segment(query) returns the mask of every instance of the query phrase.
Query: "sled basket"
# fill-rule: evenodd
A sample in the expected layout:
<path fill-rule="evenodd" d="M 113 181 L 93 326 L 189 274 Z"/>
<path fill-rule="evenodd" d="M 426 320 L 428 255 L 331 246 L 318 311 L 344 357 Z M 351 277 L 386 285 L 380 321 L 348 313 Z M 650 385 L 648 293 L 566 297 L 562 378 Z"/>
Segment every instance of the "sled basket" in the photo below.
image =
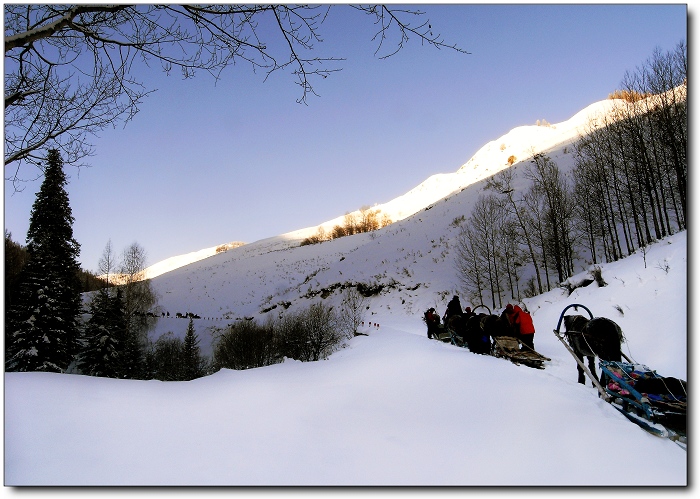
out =
<path fill-rule="evenodd" d="M 448 327 L 442 324 L 438 326 L 438 331 L 433 333 L 433 338 L 439 341 L 446 343 L 450 343 L 457 346 L 463 346 L 463 339 Z"/>
<path fill-rule="evenodd" d="M 611 402 L 620 409 L 644 418 L 651 422 L 660 424 L 681 436 L 686 437 L 687 415 L 687 389 L 684 383 L 675 378 L 665 378 L 643 364 L 601 360 L 599 364 L 602 371 L 601 381 L 605 390 L 611 397 Z"/>
<path fill-rule="evenodd" d="M 494 338 L 493 351 L 493 356 L 498 357 L 505 358 L 516 364 L 522 364 L 532 368 L 544 369 L 544 362 L 551 360 L 525 345 L 517 338 L 508 336 L 498 336 Z"/>

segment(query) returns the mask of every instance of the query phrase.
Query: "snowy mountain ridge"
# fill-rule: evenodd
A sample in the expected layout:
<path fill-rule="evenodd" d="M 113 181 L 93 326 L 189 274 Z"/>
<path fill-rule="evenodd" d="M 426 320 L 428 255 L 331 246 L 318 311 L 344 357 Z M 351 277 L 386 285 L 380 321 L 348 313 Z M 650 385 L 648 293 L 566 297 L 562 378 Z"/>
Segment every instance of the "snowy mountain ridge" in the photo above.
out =
<path fill-rule="evenodd" d="M 516 127 L 498 139 L 486 144 L 476 152 L 472 158 L 455 172 L 437 174 L 433 175 L 407 193 L 385 203 L 371 207 L 387 215 L 395 222 L 404 219 L 450 195 L 476 182 L 493 175 L 510 166 L 508 158 L 515 156 L 515 163 L 525 161 L 534 154 L 548 150 L 559 144 L 576 140 L 590 119 L 603 114 L 608 114 L 622 103 L 618 100 L 608 99 L 590 105 L 566 121 L 552 125 L 533 125 Z M 215 255 L 217 246 L 185 254 L 172 257 L 149 266 L 145 272 L 145 278 L 153 278 L 176 269 Z M 300 241 L 315 234 L 321 227 L 329 233 L 334 226 L 343 224 L 344 214 L 318 225 L 297 230 L 278 236 L 264 239 L 250 244 L 260 243 L 263 247 L 279 239 Z"/>

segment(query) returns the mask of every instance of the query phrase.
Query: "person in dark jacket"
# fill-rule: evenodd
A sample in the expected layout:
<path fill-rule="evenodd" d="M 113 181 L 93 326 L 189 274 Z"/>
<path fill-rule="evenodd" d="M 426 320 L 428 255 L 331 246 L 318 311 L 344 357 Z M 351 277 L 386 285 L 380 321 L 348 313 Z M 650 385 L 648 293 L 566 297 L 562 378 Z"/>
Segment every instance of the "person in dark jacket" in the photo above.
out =
<path fill-rule="evenodd" d="M 519 338 L 514 323 L 514 309 L 513 305 L 508 303 L 500 316 L 501 331 L 501 335 L 505 336 L 509 336 Z"/>
<path fill-rule="evenodd" d="M 447 323 L 449 318 L 455 315 L 462 315 L 462 308 L 458 296 L 454 295 L 448 304 L 447 308 L 443 317 L 443 322 Z"/>
<path fill-rule="evenodd" d="M 509 303 L 510 304 L 507 304 L 500 317 L 504 320 L 512 327 L 513 325 L 514 313 L 514 309 L 513 305 Z"/>

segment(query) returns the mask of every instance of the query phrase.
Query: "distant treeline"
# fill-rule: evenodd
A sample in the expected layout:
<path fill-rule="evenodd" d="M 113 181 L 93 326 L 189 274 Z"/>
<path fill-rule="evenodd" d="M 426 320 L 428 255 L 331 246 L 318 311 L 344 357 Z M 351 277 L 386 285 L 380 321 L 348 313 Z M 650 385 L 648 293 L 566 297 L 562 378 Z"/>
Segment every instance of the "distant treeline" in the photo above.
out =
<path fill-rule="evenodd" d="M 362 207 L 357 214 L 353 213 L 347 213 L 344 218 L 343 224 L 335 225 L 330 234 L 322 227 L 319 228 L 316 234 L 307 238 L 302 241 L 301 246 L 320 243 L 326 241 L 355 234 L 371 232 L 389 225 L 393 222 L 386 214 L 381 215 L 381 210 L 367 207 Z"/>

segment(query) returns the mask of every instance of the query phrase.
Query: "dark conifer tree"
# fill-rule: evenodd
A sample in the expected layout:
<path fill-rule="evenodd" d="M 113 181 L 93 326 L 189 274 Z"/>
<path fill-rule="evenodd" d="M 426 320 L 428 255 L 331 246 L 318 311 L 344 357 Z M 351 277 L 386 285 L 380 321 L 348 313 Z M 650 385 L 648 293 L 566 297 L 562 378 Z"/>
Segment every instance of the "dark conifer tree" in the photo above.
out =
<path fill-rule="evenodd" d="M 44 173 L 44 180 L 33 205 L 27 237 L 27 248 L 28 260 L 22 272 L 17 300 L 8 314 L 8 340 L 6 360 L 6 369 L 12 371 L 45 371 L 62 372 L 68 368 L 76 351 L 78 336 L 78 317 L 81 305 L 80 284 L 77 278 L 79 267 L 77 260 L 80 248 L 73 236 L 72 224 L 74 220 L 65 186 L 67 182 L 61 158 L 57 150 L 50 150 L 48 156 L 48 163 Z"/>
<path fill-rule="evenodd" d="M 190 319 L 184 341 L 182 354 L 183 362 L 183 379 L 187 381 L 201 377 L 205 375 L 204 361 L 200 353 L 199 340 L 194 328 L 193 318 Z"/>
<path fill-rule="evenodd" d="M 81 356 L 79 363 L 80 370 L 83 374 L 106 377 L 118 378 L 121 371 L 121 351 L 123 344 L 122 340 L 126 324 L 122 301 L 119 292 L 111 293 L 105 288 L 96 293 L 89 306 L 90 317 L 85 326 Z"/>

